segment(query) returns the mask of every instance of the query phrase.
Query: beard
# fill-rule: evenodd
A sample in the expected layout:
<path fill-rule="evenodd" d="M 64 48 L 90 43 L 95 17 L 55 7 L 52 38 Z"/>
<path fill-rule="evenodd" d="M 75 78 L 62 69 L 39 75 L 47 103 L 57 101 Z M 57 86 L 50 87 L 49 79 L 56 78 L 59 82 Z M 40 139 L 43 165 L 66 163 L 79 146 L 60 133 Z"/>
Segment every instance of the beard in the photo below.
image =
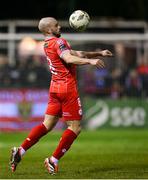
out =
<path fill-rule="evenodd" d="M 58 38 L 61 36 L 61 33 L 59 32 L 60 33 L 54 32 L 53 31 L 53 35 Z"/>

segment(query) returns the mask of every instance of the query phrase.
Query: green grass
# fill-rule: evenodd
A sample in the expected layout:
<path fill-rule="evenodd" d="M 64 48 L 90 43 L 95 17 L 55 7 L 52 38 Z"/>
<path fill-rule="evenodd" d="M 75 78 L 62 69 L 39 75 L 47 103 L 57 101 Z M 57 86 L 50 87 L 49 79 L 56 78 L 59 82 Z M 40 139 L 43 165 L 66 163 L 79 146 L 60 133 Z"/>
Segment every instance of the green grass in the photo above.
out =
<path fill-rule="evenodd" d="M 44 170 L 43 162 L 46 157 L 51 154 L 54 149 L 55 148 L 60 137 L 61 132 L 54 132 L 50 133 L 45 137 L 36 145 L 28 151 L 19 165 L 15 173 L 11 173 L 8 163 L 9 161 L 9 154 L 11 146 L 18 146 L 26 136 L 26 133 L 17 133 L 13 134 L 9 133 L 5 134 L 1 133 L 0 136 L 0 179 L 4 178 L 7 179 L 44 179 L 48 178 L 65 179 L 71 178 L 72 179 L 80 178 L 87 179 L 96 179 L 94 178 L 103 179 L 110 179 L 133 178 L 131 179 L 140 178 L 148 178 L 148 130 L 115 130 L 87 131 L 82 132 L 79 138 L 75 142 L 73 146 L 61 160 L 59 164 L 60 168 L 58 174 L 54 176 L 49 175 L 45 169 Z"/>

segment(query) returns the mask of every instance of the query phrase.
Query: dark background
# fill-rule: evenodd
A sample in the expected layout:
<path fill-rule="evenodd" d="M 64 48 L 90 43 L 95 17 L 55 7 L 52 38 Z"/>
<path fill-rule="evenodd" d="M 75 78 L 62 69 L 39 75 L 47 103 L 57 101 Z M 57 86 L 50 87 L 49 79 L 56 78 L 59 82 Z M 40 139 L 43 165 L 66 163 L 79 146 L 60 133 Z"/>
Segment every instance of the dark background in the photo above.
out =
<path fill-rule="evenodd" d="M 94 18 L 100 18 L 104 17 L 109 18 L 120 18 L 128 20 L 148 20 L 148 0 L 35 0 L 19 0 L 21 1 L 15 0 L 8 0 L 10 1 L 4 0 L 6 1 L 1 2 L 0 9 L 0 19 L 40 19 L 41 17 L 48 16 L 54 16 L 55 18 L 62 19 L 67 19 L 67 18 L 71 13 L 73 11 L 77 9 L 81 9 L 86 11 Z"/>

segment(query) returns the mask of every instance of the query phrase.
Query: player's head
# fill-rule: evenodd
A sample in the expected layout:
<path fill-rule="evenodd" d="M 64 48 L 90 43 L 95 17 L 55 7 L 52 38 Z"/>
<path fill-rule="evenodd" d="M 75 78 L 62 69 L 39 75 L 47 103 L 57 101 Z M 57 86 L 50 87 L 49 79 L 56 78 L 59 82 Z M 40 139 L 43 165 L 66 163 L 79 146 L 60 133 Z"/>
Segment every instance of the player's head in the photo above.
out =
<path fill-rule="evenodd" d="M 42 18 L 39 22 L 38 29 L 39 27 L 39 29 L 45 36 L 48 35 L 59 37 L 60 37 L 61 33 L 60 30 L 61 28 L 58 22 L 55 18 L 51 17 L 44 17 L 46 18 Z"/>

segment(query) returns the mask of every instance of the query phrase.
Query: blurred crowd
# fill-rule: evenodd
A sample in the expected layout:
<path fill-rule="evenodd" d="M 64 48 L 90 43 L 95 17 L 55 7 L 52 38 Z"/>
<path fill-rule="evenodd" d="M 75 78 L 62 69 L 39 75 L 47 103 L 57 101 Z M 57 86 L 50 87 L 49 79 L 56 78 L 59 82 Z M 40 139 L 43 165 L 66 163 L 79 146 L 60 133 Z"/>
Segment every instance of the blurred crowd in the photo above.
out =
<path fill-rule="evenodd" d="M 29 87 L 34 88 L 40 88 L 49 87 L 50 79 L 50 73 L 48 72 L 48 68 L 44 57 L 36 55 L 29 56 L 26 58 L 22 58 L 22 59 L 17 61 L 16 64 L 12 65 L 9 64 L 7 56 L 1 55 L 0 58 L 0 88 L 25 88 Z"/>
<path fill-rule="evenodd" d="M 131 69 L 127 71 L 123 71 L 122 69 L 118 68 L 113 69 L 110 73 L 108 69 L 95 69 L 95 71 L 90 68 L 86 71 L 83 72 L 85 72 L 83 77 L 85 77 L 84 80 L 84 86 L 83 86 L 85 93 L 92 94 L 92 95 L 107 96 L 111 97 L 114 99 L 124 97 L 148 97 L 148 66 L 142 65 L 134 69 Z"/>
<path fill-rule="evenodd" d="M 78 76 L 80 87 L 82 92 L 91 95 L 95 95 L 99 96 L 110 97 L 114 99 L 124 97 L 148 97 L 148 64 L 142 56 L 138 62 L 134 60 L 134 55 L 133 58 L 127 50 L 124 54 L 119 47 L 115 48 L 115 56 L 111 59 L 107 61 L 107 68 L 103 69 L 99 69 L 89 66 L 83 66 L 80 72 L 78 67 Z M 31 55 L 24 58 L 17 58 L 16 64 L 12 65 L 8 62 L 8 57 L 4 55 L 0 55 L 0 88 L 48 88 L 50 83 L 51 75 L 48 68 L 45 56 L 41 55 Z M 123 53 L 125 57 L 124 59 Z"/>
<path fill-rule="evenodd" d="M 138 59 L 137 60 L 136 53 L 132 48 L 128 48 L 123 50 L 123 46 L 122 45 L 117 43 L 115 46 L 114 52 L 115 56 L 111 59 L 107 60 L 107 68 L 103 69 L 95 69 L 88 67 L 85 68 L 88 70 L 84 70 L 82 74 L 85 82 L 84 81 L 84 86 L 83 86 L 85 93 L 90 93 L 94 95 L 105 96 L 113 98 L 113 99 L 125 97 L 136 97 L 143 98 L 148 97 L 148 61 L 143 55 Z"/>

